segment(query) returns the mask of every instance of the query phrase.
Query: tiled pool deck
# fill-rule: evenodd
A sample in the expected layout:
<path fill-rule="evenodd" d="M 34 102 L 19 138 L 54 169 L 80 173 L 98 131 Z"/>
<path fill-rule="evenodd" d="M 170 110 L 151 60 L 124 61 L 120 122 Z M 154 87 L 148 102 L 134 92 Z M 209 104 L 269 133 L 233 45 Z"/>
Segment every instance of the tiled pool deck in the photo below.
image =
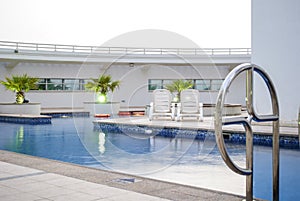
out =
<path fill-rule="evenodd" d="M 219 201 L 217 200 L 229 201 L 242 200 L 243 197 L 235 195 L 204 189 L 181 185 L 129 175 L 89 168 L 62 162 L 5 151 L 0 151 L 0 200 L 11 201 L 38 201 L 55 200 L 89 201 L 106 200 L 115 201 L 124 200 L 128 201 L 141 200 L 145 201 L 168 200 L 200 200 Z M 133 178 L 136 182 L 130 182 Z"/>

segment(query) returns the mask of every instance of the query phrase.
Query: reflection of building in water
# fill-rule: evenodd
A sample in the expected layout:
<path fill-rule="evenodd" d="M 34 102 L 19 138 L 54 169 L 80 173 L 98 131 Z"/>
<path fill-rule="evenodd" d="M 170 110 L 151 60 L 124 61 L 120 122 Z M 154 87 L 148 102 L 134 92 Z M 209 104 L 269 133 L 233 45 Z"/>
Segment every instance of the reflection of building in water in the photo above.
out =
<path fill-rule="evenodd" d="M 105 133 L 101 132 L 99 134 L 99 147 L 98 147 L 100 154 L 103 154 L 105 151 Z"/>

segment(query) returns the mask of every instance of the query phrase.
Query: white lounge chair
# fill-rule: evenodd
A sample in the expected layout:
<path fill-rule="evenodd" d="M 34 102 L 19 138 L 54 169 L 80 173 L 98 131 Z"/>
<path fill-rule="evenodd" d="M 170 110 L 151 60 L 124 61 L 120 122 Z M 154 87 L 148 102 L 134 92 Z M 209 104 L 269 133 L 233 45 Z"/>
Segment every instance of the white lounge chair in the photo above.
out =
<path fill-rule="evenodd" d="M 159 117 L 168 116 L 173 120 L 175 119 L 175 109 L 174 107 L 175 105 L 171 103 L 172 98 L 171 95 L 170 91 L 169 91 L 165 89 L 157 89 L 153 91 L 153 102 L 150 103 L 149 120 L 151 121 L 156 116 L 161 116 Z"/>
<path fill-rule="evenodd" d="M 176 120 L 178 121 L 183 119 L 183 117 L 196 117 L 199 121 L 203 121 L 203 103 L 199 103 L 199 91 L 194 89 L 186 89 L 188 90 L 183 90 L 180 95 L 180 102 L 181 103 L 177 104 L 177 115 Z"/>

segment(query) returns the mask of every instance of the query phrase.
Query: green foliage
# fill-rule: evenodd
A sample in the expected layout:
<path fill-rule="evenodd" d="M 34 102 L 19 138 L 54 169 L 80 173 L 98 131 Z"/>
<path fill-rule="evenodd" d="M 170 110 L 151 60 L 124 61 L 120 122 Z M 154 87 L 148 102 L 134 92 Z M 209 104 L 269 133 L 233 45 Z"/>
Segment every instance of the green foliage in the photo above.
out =
<path fill-rule="evenodd" d="M 174 93 L 172 92 L 178 92 L 180 94 L 182 90 L 188 89 L 193 87 L 193 85 L 192 81 L 176 80 L 174 81 L 172 81 L 174 82 L 168 85 L 166 85 L 166 90 L 167 88 L 170 92 Z"/>
<path fill-rule="evenodd" d="M 6 89 L 12 91 L 16 93 L 16 102 L 20 104 L 22 104 L 24 100 L 25 94 L 24 96 L 24 92 L 27 92 L 32 89 L 37 89 L 37 83 L 39 79 L 40 78 L 37 78 L 31 77 L 26 74 L 19 76 L 13 76 L 10 78 L 6 77 L 6 81 L 0 81 L 0 83 L 6 87 Z"/>
<path fill-rule="evenodd" d="M 110 75 L 102 75 L 97 79 L 92 79 L 92 81 L 85 84 L 85 88 L 88 90 L 93 91 L 97 93 L 105 94 L 106 95 L 109 91 L 113 92 L 114 90 L 120 86 L 120 81 L 112 81 L 112 79 Z"/>
<path fill-rule="evenodd" d="M 179 102 L 180 98 L 180 94 L 183 90 L 188 89 L 193 87 L 193 82 L 190 80 L 187 81 L 183 80 L 176 80 L 174 81 L 170 84 L 166 85 L 166 90 L 167 88 L 170 92 L 174 93 L 172 92 L 177 92 L 177 99 Z"/>

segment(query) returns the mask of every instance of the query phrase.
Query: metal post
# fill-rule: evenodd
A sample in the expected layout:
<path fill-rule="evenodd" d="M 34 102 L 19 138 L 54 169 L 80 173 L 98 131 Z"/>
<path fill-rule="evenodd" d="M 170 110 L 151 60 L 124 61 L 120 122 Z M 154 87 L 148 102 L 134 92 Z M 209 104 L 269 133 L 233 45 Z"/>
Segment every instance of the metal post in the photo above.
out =
<path fill-rule="evenodd" d="M 279 201 L 279 122 L 278 120 L 273 122 L 273 148 L 272 152 L 273 158 L 273 201 Z"/>
<path fill-rule="evenodd" d="M 253 133 L 251 129 L 251 133 L 248 129 L 246 132 L 246 169 L 251 170 L 252 174 L 246 176 L 246 200 L 248 201 L 252 201 L 253 199 Z M 252 111 L 253 99 L 253 69 L 251 69 L 246 71 L 246 103 L 248 115 L 248 120 L 249 124 L 251 124 L 252 118 L 252 114 L 251 116 Z"/>
<path fill-rule="evenodd" d="M 300 108 L 299 106 L 298 119 L 298 133 L 299 139 L 298 137 L 299 146 L 300 148 Z"/>
<path fill-rule="evenodd" d="M 220 89 L 217 100 L 215 114 L 215 127 L 216 141 L 222 157 L 228 167 L 235 172 L 242 175 L 246 175 L 246 201 L 252 201 L 253 197 L 253 133 L 251 127 L 252 120 L 259 122 L 273 121 L 273 150 L 272 154 L 273 160 L 273 201 L 279 201 L 279 107 L 276 92 L 273 83 L 267 74 L 259 66 L 252 64 L 241 64 L 230 72 L 225 79 Z M 223 118 L 222 113 L 227 92 L 231 84 L 238 75 L 244 71 L 246 71 L 246 102 L 248 117 L 247 119 L 241 117 L 233 119 Z M 233 125 L 236 124 L 241 124 L 244 126 L 246 133 L 246 167 L 245 169 L 238 166 L 232 161 L 226 150 L 223 136 L 222 127 L 224 125 Z M 258 115 L 255 111 L 253 104 L 253 74 L 254 72 L 258 73 L 263 79 L 269 90 L 272 101 L 272 106 L 273 114 L 269 115 Z M 300 110 L 299 112 L 299 120 L 300 118 Z"/>

